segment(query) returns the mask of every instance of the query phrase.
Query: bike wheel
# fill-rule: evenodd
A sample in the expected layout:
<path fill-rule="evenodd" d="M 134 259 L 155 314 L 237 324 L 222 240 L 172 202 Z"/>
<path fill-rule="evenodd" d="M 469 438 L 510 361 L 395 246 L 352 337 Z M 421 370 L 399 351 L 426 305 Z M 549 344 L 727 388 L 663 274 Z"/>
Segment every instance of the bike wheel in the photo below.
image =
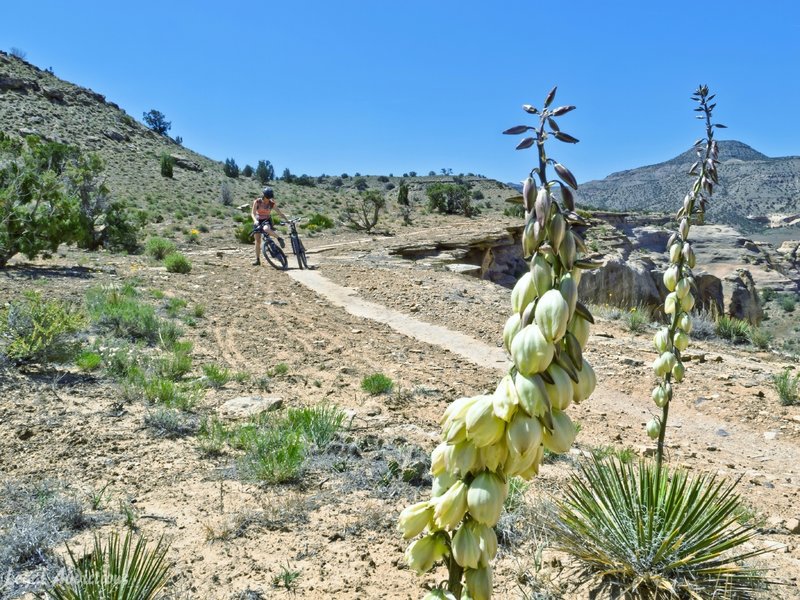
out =
<path fill-rule="evenodd" d="M 265 258 L 270 265 L 279 270 L 285 270 L 288 265 L 288 261 L 284 252 L 270 239 L 265 239 L 262 248 L 263 254 Z"/>
<path fill-rule="evenodd" d="M 292 237 L 291 239 L 292 249 L 297 259 L 299 269 L 303 270 L 304 266 L 304 256 L 301 256 L 303 252 L 301 243 L 298 238 Z"/>
<path fill-rule="evenodd" d="M 301 263 L 301 268 L 309 269 L 309 267 L 307 262 L 306 253 L 303 245 L 301 241 L 297 238 L 297 250 L 296 254 L 297 254 L 298 263 Z"/>

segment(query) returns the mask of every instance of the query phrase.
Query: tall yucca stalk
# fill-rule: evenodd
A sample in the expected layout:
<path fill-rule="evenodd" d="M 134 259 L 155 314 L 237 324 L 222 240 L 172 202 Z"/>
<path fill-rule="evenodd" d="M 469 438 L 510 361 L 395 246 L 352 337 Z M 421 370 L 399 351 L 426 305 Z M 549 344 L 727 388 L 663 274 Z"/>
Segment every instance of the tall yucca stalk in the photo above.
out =
<path fill-rule="evenodd" d="M 689 236 L 692 223 L 703 224 L 706 206 L 710 202 L 714 187 L 718 182 L 717 168 L 718 162 L 718 145 L 714 138 L 714 129 L 726 127 L 712 122 L 712 112 L 716 105 L 706 85 L 700 85 L 691 98 L 699 104 L 695 110 L 704 121 L 706 136 L 696 141 L 694 147 L 697 159 L 688 172 L 696 177 L 677 214 L 678 223 L 667 244 L 671 263 L 662 277 L 668 292 L 663 308 L 668 318 L 668 324 L 657 332 L 653 343 L 660 354 L 653 365 L 654 373 L 661 379 L 651 394 L 654 403 L 663 410 L 660 418 L 655 418 L 647 424 L 648 435 L 658 439 L 657 464 L 660 469 L 663 462 L 665 433 L 673 391 L 672 382 L 680 383 L 684 376 L 684 367 L 681 354 L 687 349 L 692 325 L 690 314 L 695 304 L 694 290 L 696 286 L 692 270 L 695 266 L 695 256 Z"/>
<path fill-rule="evenodd" d="M 571 403 L 589 398 L 597 382 L 593 371 L 583 355 L 593 317 L 577 298 L 580 270 L 597 266 L 580 258 L 586 247 L 577 229 L 587 224 L 575 211 L 572 190 L 578 187 L 574 176 L 565 166 L 546 156 L 545 143 L 550 137 L 571 144 L 579 140 L 561 131 L 556 119 L 572 111 L 575 106 L 550 107 L 557 91 L 554 87 L 548 94 L 541 109 L 524 104 L 523 111 L 540 118 L 537 126 L 522 125 L 508 129 L 505 134 L 529 134 L 517 145 L 517 149 L 536 148 L 538 161 L 525 181 L 521 201 L 526 214 L 522 245 L 524 257 L 530 261 L 530 270 L 519 279 L 511 294 L 512 313 L 503 330 L 504 345 L 514 362 L 508 373 L 500 382 L 494 394 L 454 400 L 442 418 L 442 441 L 430 456 L 433 487 L 430 499 L 407 507 L 400 515 L 399 526 L 406 539 L 426 534 L 410 544 L 406 552 L 407 563 L 421 575 L 442 560 L 448 569 L 448 582 L 428 592 L 425 598 L 487 600 L 492 596 L 492 562 L 498 548 L 494 528 L 500 517 L 512 475 L 528 480 L 538 473 L 545 448 L 557 454 L 569 450 L 577 431 L 565 411 Z M 549 179 L 548 169 L 551 165 L 559 179 Z"/>

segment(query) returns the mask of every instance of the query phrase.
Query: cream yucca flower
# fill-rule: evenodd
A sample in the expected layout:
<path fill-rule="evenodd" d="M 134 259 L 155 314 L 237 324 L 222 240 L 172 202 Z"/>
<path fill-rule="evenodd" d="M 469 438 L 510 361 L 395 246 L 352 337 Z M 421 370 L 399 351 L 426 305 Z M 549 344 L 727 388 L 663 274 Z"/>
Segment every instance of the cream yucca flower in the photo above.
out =
<path fill-rule="evenodd" d="M 552 289 L 539 298 L 534 313 L 535 317 L 535 321 L 544 337 L 549 341 L 556 342 L 560 340 L 566 332 L 569 320 L 570 311 L 567 302 L 558 290 Z"/>
<path fill-rule="evenodd" d="M 467 569 L 464 575 L 469 596 L 473 600 L 490 600 L 492 589 L 492 573 L 490 565 L 476 569 Z"/>
<path fill-rule="evenodd" d="M 510 355 L 512 342 L 514 338 L 521 329 L 521 317 L 519 313 L 515 312 L 509 318 L 506 323 L 503 330 L 503 336 L 504 348 Z"/>
<path fill-rule="evenodd" d="M 423 537 L 411 543 L 406 550 L 405 555 L 406 561 L 409 566 L 419 574 L 429 571 L 435 563 L 448 555 L 449 551 L 445 535 L 441 532 L 437 532 Z"/>
<path fill-rule="evenodd" d="M 544 447 L 555 453 L 561 454 L 568 451 L 575 439 L 577 432 L 574 425 L 568 415 L 564 411 L 552 410 L 553 427 L 552 431 L 545 429 L 543 435 L 543 443 Z"/>
<path fill-rule="evenodd" d="M 532 302 L 537 296 L 532 274 L 529 270 L 517 282 L 511 293 L 512 310 L 517 314 L 521 314 L 530 302 Z"/>
<path fill-rule="evenodd" d="M 551 404 L 544 381 L 539 375 L 534 375 L 530 377 L 526 377 L 521 373 L 517 373 L 514 379 L 515 388 L 520 405 L 530 416 L 541 417 L 551 410 Z"/>
<path fill-rule="evenodd" d="M 458 480 L 445 493 L 431 501 L 433 508 L 433 522 L 436 527 L 440 529 L 453 529 L 460 522 L 467 510 L 467 497 L 468 487 L 463 481 Z"/>
<path fill-rule="evenodd" d="M 523 327 L 513 340 L 511 346 L 512 357 L 520 373 L 526 376 L 530 376 L 545 370 L 552 360 L 554 352 L 554 345 L 546 339 L 539 327 L 534 323 Z"/>
<path fill-rule="evenodd" d="M 477 475 L 470 484 L 467 494 L 467 503 L 470 515 L 478 522 L 492 526 L 496 524 L 499 519 L 507 493 L 507 484 L 497 475 L 488 471 L 483 471 Z"/>
<path fill-rule="evenodd" d="M 467 413 L 466 420 L 467 439 L 478 448 L 492 444 L 501 439 L 505 431 L 505 422 L 494 414 L 494 397 L 487 395 L 479 397 Z"/>
<path fill-rule="evenodd" d="M 405 539 L 410 539 L 421 533 L 430 524 L 433 513 L 433 509 L 429 501 L 424 501 L 406 507 L 400 514 L 398 521 L 398 529 L 402 532 Z"/>
<path fill-rule="evenodd" d="M 453 537 L 452 544 L 452 551 L 453 557 L 460 566 L 477 569 L 480 565 L 482 554 L 480 544 L 480 540 L 475 534 L 473 528 L 469 526 L 469 523 L 463 523 Z"/>
<path fill-rule="evenodd" d="M 506 422 L 509 422 L 516 412 L 519 403 L 512 375 L 508 374 L 500 381 L 493 397 L 493 409 L 496 416 Z"/>
<path fill-rule="evenodd" d="M 566 371 L 558 365 L 554 363 L 548 367 L 546 372 L 554 382 L 553 384 L 545 383 L 545 387 L 553 409 L 558 410 L 564 410 L 570 405 L 573 395 L 573 388 L 572 381 Z"/>

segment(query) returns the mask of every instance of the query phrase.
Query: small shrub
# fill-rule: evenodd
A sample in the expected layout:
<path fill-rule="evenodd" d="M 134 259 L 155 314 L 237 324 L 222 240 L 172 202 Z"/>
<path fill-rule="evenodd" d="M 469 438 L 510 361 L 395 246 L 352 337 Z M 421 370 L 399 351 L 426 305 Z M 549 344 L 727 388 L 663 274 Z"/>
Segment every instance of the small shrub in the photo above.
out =
<path fill-rule="evenodd" d="M 174 158 L 167 153 L 163 153 L 160 158 L 160 172 L 162 176 L 168 178 L 172 178 L 174 173 Z"/>
<path fill-rule="evenodd" d="M 296 480 L 302 471 L 306 455 L 306 447 L 302 436 L 296 429 L 282 424 L 257 430 L 247 442 L 246 454 L 242 460 L 243 470 L 255 479 L 269 483 L 281 483 Z"/>
<path fill-rule="evenodd" d="M 783 294 L 778 297 L 778 304 L 784 311 L 789 313 L 794 312 L 796 303 L 794 295 L 790 294 Z"/>
<path fill-rule="evenodd" d="M 269 377 L 274 377 L 286 375 L 290 369 L 286 363 L 277 363 L 268 373 Z"/>
<path fill-rule="evenodd" d="M 634 333 L 639 333 L 646 330 L 652 321 L 652 312 L 650 308 L 643 305 L 639 305 L 630 309 L 628 312 L 624 313 L 623 320 L 628 330 Z"/>
<path fill-rule="evenodd" d="M 319 406 L 290 409 L 287 414 L 286 419 L 291 427 L 300 431 L 307 440 L 321 449 L 325 448 L 334 438 L 342 426 L 346 415 L 343 410 L 335 406 L 324 404 Z"/>
<path fill-rule="evenodd" d="M 313 231 L 320 230 L 329 229 L 334 227 L 334 220 L 321 213 L 314 213 L 308 220 L 307 222 L 301 225 L 301 228 L 306 228 Z"/>
<path fill-rule="evenodd" d="M 797 404 L 800 404 L 800 374 L 792 375 L 791 370 L 787 369 L 780 374 L 773 376 L 773 382 L 777 391 L 781 405 L 785 406 Z"/>
<path fill-rule="evenodd" d="M 709 311 L 700 311 L 692 316 L 692 330 L 691 335 L 698 339 L 704 340 L 712 338 L 716 335 L 717 328 L 715 320 Z"/>
<path fill-rule="evenodd" d="M 92 371 L 98 368 L 102 365 L 102 356 L 96 352 L 87 350 L 80 353 L 76 358 L 76 365 L 83 371 Z"/>
<path fill-rule="evenodd" d="M 67 550 L 74 574 L 65 581 L 50 582 L 42 597 L 52 600 L 106 600 L 112 598 L 128 598 L 132 600 L 153 600 L 165 584 L 169 576 L 170 566 L 166 559 L 168 545 L 161 537 L 154 548 L 148 548 L 148 540 L 141 536 L 134 546 L 132 536 L 129 531 L 121 542 L 118 533 L 110 533 L 104 546 L 99 536 L 95 535 L 94 542 L 94 550 L 77 559 L 68 545 Z"/>
<path fill-rule="evenodd" d="M 163 260 L 168 255 L 176 251 L 176 247 L 174 243 L 164 238 L 158 237 L 152 237 L 147 240 L 145 250 L 146 254 L 157 260 Z"/>
<path fill-rule="evenodd" d="M 380 373 L 376 373 L 364 378 L 361 383 L 361 389 L 372 395 L 377 395 L 390 392 L 394 385 L 391 379 Z"/>
<path fill-rule="evenodd" d="M 169 316 L 175 318 L 179 316 L 181 310 L 187 306 L 187 301 L 176 297 L 168 298 L 165 308 L 166 311 Z"/>
<path fill-rule="evenodd" d="M 209 364 L 207 365 L 203 365 L 202 369 L 204 374 L 204 382 L 206 386 L 214 388 L 220 388 L 230 381 L 232 377 L 231 372 L 226 368 L 213 364 Z"/>
<path fill-rule="evenodd" d="M 149 343 L 154 343 L 159 340 L 160 321 L 156 315 L 153 307 L 139 301 L 136 289 L 131 286 L 127 285 L 122 287 L 116 286 L 106 286 L 90 289 L 87 293 L 87 303 L 91 319 L 102 329 L 111 333 L 116 337 L 147 341 Z"/>
<path fill-rule="evenodd" d="M 730 341 L 733 343 L 743 343 L 749 341 L 750 337 L 750 325 L 745 321 L 724 315 L 717 318 L 716 327 L 716 332 L 719 337 Z"/>
<path fill-rule="evenodd" d="M 17 362 L 64 360 L 72 356 L 75 350 L 74 334 L 82 329 L 86 321 L 84 313 L 75 307 L 60 300 L 43 300 L 39 292 L 29 291 L 24 294 L 22 299 L 11 303 L 8 308 L 0 309 L 0 355 Z"/>
<path fill-rule="evenodd" d="M 768 332 L 756 326 L 751 326 L 749 330 L 749 341 L 756 347 L 763 350 L 768 349 L 769 345 L 772 340 L 772 335 Z"/>
<path fill-rule="evenodd" d="M 205 314 L 205 309 L 206 311 L 205 305 L 201 304 L 196 304 L 192 310 L 192 315 L 196 318 L 203 318 Z"/>
<path fill-rule="evenodd" d="M 164 260 L 164 264 L 168 272 L 185 274 L 190 272 L 192 267 L 190 262 L 183 254 L 176 252 L 167 255 Z"/>
<path fill-rule="evenodd" d="M 234 237 L 239 243 L 252 245 L 254 240 L 252 235 L 253 229 L 253 225 L 252 221 L 248 220 L 242 223 L 235 228 Z"/>
<path fill-rule="evenodd" d="M 155 436 L 173 439 L 194 434 L 197 428 L 195 422 L 189 419 L 177 410 L 168 408 L 158 408 L 157 410 L 147 413 L 144 418 L 144 424 Z"/>
<path fill-rule="evenodd" d="M 192 360 L 190 355 L 186 352 L 177 351 L 160 358 L 155 363 L 156 372 L 160 377 L 168 379 L 172 381 L 177 381 L 183 378 L 187 373 L 191 371 L 192 365 Z"/>

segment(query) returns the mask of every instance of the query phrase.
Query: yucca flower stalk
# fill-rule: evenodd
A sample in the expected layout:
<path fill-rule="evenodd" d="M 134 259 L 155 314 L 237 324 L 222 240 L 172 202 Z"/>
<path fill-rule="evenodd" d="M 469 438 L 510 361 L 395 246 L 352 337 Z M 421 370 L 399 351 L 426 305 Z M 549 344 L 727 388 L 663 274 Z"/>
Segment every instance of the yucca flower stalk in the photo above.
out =
<path fill-rule="evenodd" d="M 716 104 L 711 102 L 715 95 L 709 95 L 708 85 L 700 85 L 691 98 L 700 105 L 694 109 L 705 122 L 706 136 L 693 143 L 698 160 L 690 167 L 689 174 L 696 177 L 677 214 L 677 227 L 670 237 L 667 245 L 670 263 L 663 276 L 663 281 L 669 293 L 664 301 L 664 309 L 669 322 L 655 334 L 654 345 L 659 354 L 653 365 L 654 373 L 660 380 L 652 392 L 652 399 L 662 412 L 660 417 L 656 417 L 647 423 L 647 432 L 650 437 L 658 439 L 657 456 L 657 466 L 659 470 L 663 462 L 665 432 L 673 393 L 673 383 L 680 383 L 685 375 L 682 354 L 688 347 L 692 328 L 691 311 L 695 304 L 694 290 L 696 286 L 692 270 L 695 266 L 695 254 L 689 237 L 691 225 L 703 223 L 707 203 L 711 200 L 714 185 L 718 184 L 718 145 L 713 136 L 715 128 L 725 128 L 724 125 L 712 123 L 712 112 Z"/>
<path fill-rule="evenodd" d="M 526 217 L 522 245 L 524 258 L 530 262 L 530 270 L 519 279 L 511 294 L 512 311 L 503 331 L 504 346 L 514 362 L 508 373 L 499 383 L 494 394 L 456 399 L 446 410 L 442 419 L 442 440 L 431 455 L 432 498 L 408 507 L 400 514 L 399 527 L 406 539 L 424 535 L 410 544 L 406 552 L 407 563 L 421 575 L 442 560 L 448 569 L 448 581 L 427 593 L 425 598 L 488 600 L 492 593 L 492 561 L 498 549 L 494 527 L 500 518 L 508 492 L 509 477 L 518 476 L 528 481 L 538 473 L 545 448 L 557 454 L 568 451 L 576 437 L 576 428 L 565 411 L 571 403 L 588 399 L 597 384 L 595 374 L 583 355 L 593 317 L 579 301 L 577 291 L 581 270 L 599 266 L 580 257 L 586 250 L 579 230 L 588 224 L 575 212 L 572 190 L 577 189 L 575 177 L 565 166 L 546 156 L 545 141 L 551 137 L 570 144 L 579 140 L 561 131 L 555 119 L 572 111 L 575 106 L 550 107 L 557 91 L 554 87 L 548 94 L 541 109 L 524 104 L 524 112 L 540 117 L 537 127 L 522 125 L 506 130 L 504 134 L 528 134 L 516 149 L 536 148 L 539 160 L 524 183 L 520 202 L 524 205 Z M 548 166 L 552 166 L 559 179 L 548 179 Z"/>

